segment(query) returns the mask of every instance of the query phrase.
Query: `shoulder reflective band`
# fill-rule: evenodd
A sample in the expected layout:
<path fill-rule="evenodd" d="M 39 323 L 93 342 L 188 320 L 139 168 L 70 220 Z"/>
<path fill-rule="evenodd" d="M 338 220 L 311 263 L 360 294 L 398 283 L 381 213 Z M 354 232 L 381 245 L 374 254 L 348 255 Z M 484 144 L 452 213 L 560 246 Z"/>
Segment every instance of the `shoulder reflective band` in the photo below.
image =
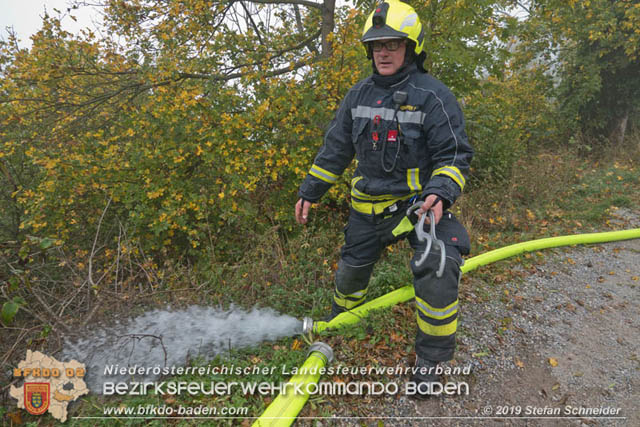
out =
<path fill-rule="evenodd" d="M 335 183 L 339 176 L 314 164 L 310 169 L 309 174 L 326 182 L 331 184 Z"/>
<path fill-rule="evenodd" d="M 438 175 L 445 175 L 449 177 L 455 181 L 459 186 L 461 190 L 463 190 L 466 182 L 464 176 L 458 168 L 454 166 L 446 166 L 435 170 L 432 174 L 432 177 Z"/>

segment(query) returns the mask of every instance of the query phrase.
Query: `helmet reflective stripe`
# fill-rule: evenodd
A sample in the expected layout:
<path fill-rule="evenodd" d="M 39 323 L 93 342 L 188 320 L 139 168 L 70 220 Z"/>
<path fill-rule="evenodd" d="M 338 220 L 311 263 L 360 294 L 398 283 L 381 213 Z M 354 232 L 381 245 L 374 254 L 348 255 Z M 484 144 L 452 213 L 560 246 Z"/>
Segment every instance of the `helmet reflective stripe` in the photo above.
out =
<path fill-rule="evenodd" d="M 416 13 L 410 15 L 405 18 L 400 26 L 399 30 L 402 31 L 404 27 L 411 27 L 415 25 L 418 19 L 418 17 Z"/>
<path fill-rule="evenodd" d="M 414 51 L 417 56 L 423 51 L 424 39 L 424 34 L 420 20 L 414 9 L 409 5 L 398 0 L 388 0 L 378 5 L 368 18 L 365 24 L 361 41 L 365 43 L 372 41 L 384 39 L 405 38 L 414 42 L 415 47 Z"/>

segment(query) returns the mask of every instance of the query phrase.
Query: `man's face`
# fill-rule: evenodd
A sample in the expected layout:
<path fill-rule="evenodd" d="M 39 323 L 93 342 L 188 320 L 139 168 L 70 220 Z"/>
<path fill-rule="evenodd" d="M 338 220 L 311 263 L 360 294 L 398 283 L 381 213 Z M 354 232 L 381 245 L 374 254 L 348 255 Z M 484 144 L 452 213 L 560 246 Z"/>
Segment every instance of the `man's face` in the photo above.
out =
<path fill-rule="evenodd" d="M 404 62 L 406 47 L 406 42 L 402 39 L 384 39 L 371 42 L 371 46 L 373 51 L 373 57 L 375 65 L 380 75 L 387 76 L 395 74 L 402 66 Z"/>

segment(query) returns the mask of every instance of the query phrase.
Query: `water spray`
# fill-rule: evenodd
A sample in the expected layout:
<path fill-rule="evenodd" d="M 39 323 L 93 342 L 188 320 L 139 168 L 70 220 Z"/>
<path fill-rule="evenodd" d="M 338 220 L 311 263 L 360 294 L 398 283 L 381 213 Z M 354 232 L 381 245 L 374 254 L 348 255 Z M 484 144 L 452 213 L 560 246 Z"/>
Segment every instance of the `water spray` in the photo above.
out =
<path fill-rule="evenodd" d="M 210 359 L 219 354 L 226 354 L 230 349 L 256 345 L 262 342 L 296 335 L 313 325 L 311 318 L 302 320 L 265 308 L 247 311 L 233 306 L 226 310 L 210 307 L 192 306 L 185 309 L 171 309 L 153 310 L 134 318 L 123 320 L 102 328 L 95 328 L 86 335 L 72 340 L 66 339 L 63 355 L 68 359 L 76 359 L 88 367 L 87 384 L 93 393 L 101 393 L 105 382 L 140 380 L 152 381 L 160 376 L 155 371 L 164 372 L 164 368 L 189 365 L 190 359 L 198 357 Z M 137 366 L 154 368 L 151 372 L 140 375 L 106 373 L 112 366 L 118 371 Z"/>

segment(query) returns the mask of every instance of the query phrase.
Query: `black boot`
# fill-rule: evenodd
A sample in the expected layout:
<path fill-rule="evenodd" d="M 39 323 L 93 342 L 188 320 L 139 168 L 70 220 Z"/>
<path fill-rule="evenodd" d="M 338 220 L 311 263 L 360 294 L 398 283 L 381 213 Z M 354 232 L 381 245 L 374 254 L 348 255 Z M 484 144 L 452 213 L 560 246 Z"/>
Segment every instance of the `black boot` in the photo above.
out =
<path fill-rule="evenodd" d="M 325 323 L 330 321 L 338 315 L 345 311 L 346 310 L 338 305 L 337 305 L 335 301 L 332 302 L 332 306 L 331 313 L 324 319 Z"/>
<path fill-rule="evenodd" d="M 415 368 L 410 380 L 410 382 L 415 384 L 415 393 L 409 396 L 420 399 L 426 399 L 432 396 L 431 392 L 433 383 L 437 383 L 440 382 L 440 377 L 436 373 L 438 362 L 436 362 L 421 358 L 420 356 L 416 356 Z"/>

